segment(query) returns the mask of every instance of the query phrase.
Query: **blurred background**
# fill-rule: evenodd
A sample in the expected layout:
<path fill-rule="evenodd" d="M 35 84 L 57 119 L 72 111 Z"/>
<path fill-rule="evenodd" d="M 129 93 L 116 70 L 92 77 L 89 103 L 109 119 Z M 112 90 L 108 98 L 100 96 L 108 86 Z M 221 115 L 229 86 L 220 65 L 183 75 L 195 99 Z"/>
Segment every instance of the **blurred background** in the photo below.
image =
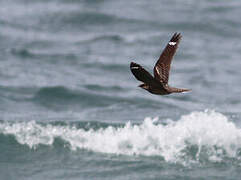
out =
<path fill-rule="evenodd" d="M 241 34 L 241 21 L 239 17 L 240 5 L 239 1 L 195 1 L 190 0 L 178 1 L 137 1 L 85 0 L 52 0 L 36 1 L 26 0 L 22 1 L 10 0 L 1 2 L 0 7 L 1 38 L 0 95 L 1 101 L 0 105 L 1 119 L 6 120 L 35 120 L 48 121 L 57 120 L 122 122 L 127 120 L 138 121 L 144 116 L 156 116 L 172 118 L 178 118 L 183 114 L 188 113 L 194 110 L 214 109 L 227 114 L 239 115 L 241 102 L 238 96 L 241 88 L 240 57 L 241 43 L 239 43 Z M 129 70 L 129 62 L 133 61 L 141 64 L 151 72 L 156 61 L 174 32 L 182 32 L 183 38 L 173 62 L 170 77 L 170 84 L 177 87 L 192 88 L 192 93 L 173 95 L 164 97 L 152 95 L 138 88 L 139 84 Z"/>
<path fill-rule="evenodd" d="M 240 96 L 241 82 L 240 60 L 241 46 L 241 22 L 240 15 L 241 1 L 234 0 L 226 1 L 163 0 L 159 1 L 151 0 L 147 1 L 143 0 L 134 1 L 92 0 L 10 0 L 0 2 L 0 118 L 1 122 L 0 133 L 13 135 L 13 139 L 26 137 L 26 132 L 7 131 L 6 129 L 17 126 L 21 129 L 27 128 L 34 130 L 33 134 L 28 134 L 30 138 L 39 131 L 38 123 L 52 125 L 56 123 L 72 123 L 82 129 L 101 128 L 114 124 L 119 124 L 123 125 L 129 121 L 133 123 L 141 124 L 146 117 L 159 118 L 160 124 L 170 119 L 175 122 L 181 119 L 181 116 L 195 112 L 205 112 L 214 110 L 240 127 L 240 118 L 241 100 Z M 176 32 L 180 32 L 183 37 L 176 55 L 173 60 L 169 82 L 171 86 L 183 88 L 191 88 L 192 92 L 184 94 L 175 94 L 167 96 L 158 96 L 150 94 L 138 87 L 139 83 L 129 71 L 129 65 L 131 61 L 141 64 L 152 73 L 153 67 L 170 38 Z M 26 144 L 30 147 L 36 147 L 43 141 L 32 144 L 37 139 L 22 141 L 18 139 L 14 146 L 24 148 L 19 144 Z M 159 167 L 154 159 L 147 161 L 142 159 L 142 163 L 151 163 L 156 170 L 152 177 L 159 177 Z M 88 158 L 99 161 L 99 155 L 92 155 Z M 137 176 L 132 174 L 131 178 L 144 176 L 137 171 Z M 6 147 L 7 151 L 14 148 L 7 143 Z M 45 176 L 41 174 L 34 179 L 40 179 Z M 95 151 L 91 145 L 87 149 Z M 68 174 L 62 177 L 71 179 Z M 125 150 L 118 153 L 117 154 L 125 154 Z M 6 136 L 2 135 L 0 137 L 6 140 Z M 126 160 L 121 160 L 115 157 L 117 162 Z M 177 177 L 186 179 L 184 175 Z M 71 163 L 77 163 L 75 158 Z M 240 141 L 231 141 L 235 144 Z M 179 167 L 175 167 L 172 173 Z M 84 148 L 78 144 L 77 147 Z M 86 128 L 86 124 L 91 125 Z M 15 158 L 13 162 L 18 162 Z"/>

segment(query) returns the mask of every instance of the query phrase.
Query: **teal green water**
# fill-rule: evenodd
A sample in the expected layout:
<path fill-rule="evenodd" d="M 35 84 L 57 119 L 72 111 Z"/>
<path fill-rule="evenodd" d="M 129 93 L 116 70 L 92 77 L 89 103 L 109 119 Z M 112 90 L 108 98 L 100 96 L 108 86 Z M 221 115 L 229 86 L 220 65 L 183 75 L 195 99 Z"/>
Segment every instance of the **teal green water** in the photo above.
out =
<path fill-rule="evenodd" d="M 240 36 L 241 38 L 240 1 L 172 1 L 168 0 L 154 1 L 73 0 L 20 1 L 11 0 L 0 2 L 0 114 L 0 179 L 34 179 L 38 180 L 47 179 L 169 179 L 240 179 L 241 151 L 241 123 L 240 118 L 241 100 L 239 96 L 241 87 L 240 55 L 241 49 Z M 193 89 L 190 93 L 165 96 L 152 95 L 139 88 L 139 84 L 129 70 L 129 64 L 132 60 L 142 65 L 151 72 L 156 60 L 174 32 L 182 32 L 183 38 L 173 62 L 169 81 L 172 86 Z"/>

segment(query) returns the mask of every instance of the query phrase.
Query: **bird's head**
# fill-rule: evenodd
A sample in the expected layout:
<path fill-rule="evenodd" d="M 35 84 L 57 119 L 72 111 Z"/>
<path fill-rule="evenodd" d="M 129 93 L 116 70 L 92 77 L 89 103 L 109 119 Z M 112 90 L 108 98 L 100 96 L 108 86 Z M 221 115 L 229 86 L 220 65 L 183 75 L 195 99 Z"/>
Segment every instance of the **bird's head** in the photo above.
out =
<path fill-rule="evenodd" d="M 145 89 L 145 90 L 149 90 L 149 86 L 146 84 L 140 84 L 139 87 Z"/>

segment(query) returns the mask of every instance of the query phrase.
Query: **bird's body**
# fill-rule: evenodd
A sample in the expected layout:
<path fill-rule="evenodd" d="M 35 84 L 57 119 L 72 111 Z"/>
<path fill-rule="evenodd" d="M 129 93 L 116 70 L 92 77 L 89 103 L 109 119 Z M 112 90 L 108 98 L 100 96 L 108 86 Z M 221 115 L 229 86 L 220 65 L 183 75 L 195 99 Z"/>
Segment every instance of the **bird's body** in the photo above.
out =
<path fill-rule="evenodd" d="M 148 84 L 142 84 L 138 86 L 148 91 L 153 94 L 162 95 L 166 95 L 171 93 L 164 87 L 163 86 L 161 83 L 158 83 L 158 85 L 154 85 L 152 83 Z"/>
<path fill-rule="evenodd" d="M 188 89 L 183 89 L 171 87 L 168 85 L 169 73 L 172 59 L 175 53 L 179 43 L 181 39 L 181 35 L 176 33 L 175 33 L 163 51 L 158 60 L 154 68 L 154 77 L 147 71 L 141 66 L 137 63 L 131 62 L 130 67 L 131 71 L 136 78 L 138 80 L 144 83 L 138 86 L 148 91 L 153 94 L 161 95 L 165 95 L 173 93 L 179 93 L 187 91 L 191 91 Z"/>

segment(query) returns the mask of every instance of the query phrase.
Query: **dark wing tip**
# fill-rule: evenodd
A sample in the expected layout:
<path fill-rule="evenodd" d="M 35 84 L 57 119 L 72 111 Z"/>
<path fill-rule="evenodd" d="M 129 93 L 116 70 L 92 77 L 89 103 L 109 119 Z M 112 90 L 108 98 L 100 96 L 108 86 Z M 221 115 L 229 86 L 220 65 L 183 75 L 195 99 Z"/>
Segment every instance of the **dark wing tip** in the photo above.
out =
<path fill-rule="evenodd" d="M 175 32 L 170 41 L 171 42 L 179 42 L 180 41 L 182 37 L 181 33 L 179 33 Z"/>
<path fill-rule="evenodd" d="M 131 61 L 130 66 L 133 66 L 137 63 L 132 62 Z"/>
<path fill-rule="evenodd" d="M 140 67 L 140 65 L 134 62 L 131 62 L 130 65 L 130 69 L 135 69 Z"/>

